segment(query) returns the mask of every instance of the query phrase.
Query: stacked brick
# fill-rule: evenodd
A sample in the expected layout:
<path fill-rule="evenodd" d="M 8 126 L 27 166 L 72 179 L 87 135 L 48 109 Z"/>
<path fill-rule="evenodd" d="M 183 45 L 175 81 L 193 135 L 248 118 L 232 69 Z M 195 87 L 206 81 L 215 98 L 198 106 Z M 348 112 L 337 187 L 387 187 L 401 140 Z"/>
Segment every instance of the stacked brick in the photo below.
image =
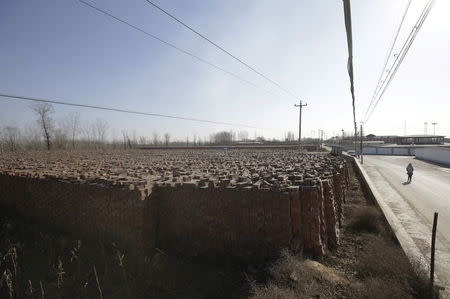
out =
<path fill-rule="evenodd" d="M 275 256 L 280 248 L 288 247 L 292 238 L 291 226 L 289 214 L 290 208 L 289 194 L 276 192 L 268 190 L 242 190 L 234 188 L 186 188 L 182 186 L 178 187 L 161 188 L 157 192 L 160 197 L 160 220 L 158 230 L 158 246 L 174 251 L 192 256 L 228 256 L 241 257 L 246 259 Z"/>
<path fill-rule="evenodd" d="M 79 235 L 110 241 L 114 240 L 138 253 L 156 247 L 192 256 L 209 256 L 226 255 L 248 259 L 275 256 L 281 248 L 291 246 L 302 249 L 316 256 L 322 256 L 327 249 L 336 247 L 339 242 L 339 227 L 342 220 L 342 205 L 345 199 L 345 189 L 348 183 L 348 173 L 343 159 L 324 154 L 307 154 L 292 150 L 279 150 L 190 150 L 168 151 L 42 152 L 4 155 L 0 157 L 0 205 L 13 207 L 23 214 Z"/>
<path fill-rule="evenodd" d="M 0 205 L 14 209 L 23 215 L 27 216 L 51 226 L 66 230 L 78 236 L 107 241 L 115 241 L 136 253 L 141 252 L 148 245 L 154 245 L 154 236 L 147 236 L 144 243 L 144 232 L 151 232 L 153 227 L 145 223 L 144 213 L 146 201 L 142 200 L 140 191 L 121 188 L 84 183 L 83 184 L 48 178 L 34 178 L 9 174 L 0 174 Z"/>

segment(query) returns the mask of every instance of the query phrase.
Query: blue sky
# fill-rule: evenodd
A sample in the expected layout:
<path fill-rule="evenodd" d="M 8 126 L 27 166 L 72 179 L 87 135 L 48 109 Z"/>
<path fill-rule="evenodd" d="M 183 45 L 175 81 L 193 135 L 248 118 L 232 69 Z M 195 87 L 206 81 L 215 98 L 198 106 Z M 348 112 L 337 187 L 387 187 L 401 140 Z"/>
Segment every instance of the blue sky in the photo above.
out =
<path fill-rule="evenodd" d="M 250 136 L 262 134 L 270 138 L 281 138 L 289 129 L 297 134 L 298 112 L 293 106 L 296 101 L 265 80 L 250 71 L 142 0 L 92 0 L 91 3 L 121 18 L 259 85 L 259 90 L 172 49 L 73 0 L 1 0 L 0 5 L 0 91 L 4 93 L 65 100 L 71 102 L 245 124 L 267 129 L 248 129 Z M 303 136 L 317 135 L 318 129 L 323 129 L 329 137 L 343 129 L 350 131 L 352 127 L 351 100 L 346 69 L 347 49 L 341 0 L 298 1 L 249 0 L 245 1 L 154 0 L 160 5 L 288 89 L 309 103 L 304 111 Z M 437 121 L 436 133 L 450 135 L 450 54 L 450 21 L 445 14 L 450 10 L 449 0 L 438 0 L 395 78 L 364 130 L 376 134 L 403 134 L 405 119 L 407 124 L 407 134 L 423 134 L 424 122 Z M 354 41 L 355 82 L 358 122 L 367 108 L 395 28 L 407 0 L 360 0 L 352 2 Z M 79 112 L 84 124 L 99 118 L 108 121 L 111 135 L 120 135 L 121 130 L 135 131 L 137 135 L 150 135 L 156 131 L 161 135 L 169 131 L 174 138 L 184 139 L 188 136 L 206 136 L 218 130 L 243 130 L 243 128 L 123 114 L 112 112 L 55 106 L 55 118 L 60 121 L 70 112 Z M 0 99 L 0 125 L 34 125 L 34 117 L 27 102 Z M 426 0 L 414 0 L 401 39 L 406 36 Z M 430 124 L 427 132 L 433 133 Z"/>

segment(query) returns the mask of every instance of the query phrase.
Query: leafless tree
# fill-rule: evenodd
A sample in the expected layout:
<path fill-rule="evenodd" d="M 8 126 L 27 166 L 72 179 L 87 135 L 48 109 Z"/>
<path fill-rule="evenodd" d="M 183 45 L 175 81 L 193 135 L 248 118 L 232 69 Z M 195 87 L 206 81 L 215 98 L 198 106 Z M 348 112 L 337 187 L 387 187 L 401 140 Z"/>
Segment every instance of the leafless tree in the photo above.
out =
<path fill-rule="evenodd" d="M 54 129 L 53 135 L 54 137 L 53 138 L 54 142 L 53 143 L 53 147 L 57 149 L 67 149 L 68 147 L 68 142 L 67 131 L 62 127 L 60 128 L 58 128 Z"/>
<path fill-rule="evenodd" d="M 139 139 L 139 144 L 142 145 L 146 145 L 147 143 L 147 138 L 144 136 L 140 136 Z"/>
<path fill-rule="evenodd" d="M 107 136 L 108 124 L 105 120 L 101 119 L 96 119 L 96 120 L 93 124 L 93 128 L 94 136 L 96 137 L 96 141 L 103 145 L 105 142 L 106 144 Z"/>
<path fill-rule="evenodd" d="M 20 136 L 20 132 L 19 128 L 11 126 L 7 126 L 4 130 L 4 142 L 6 145 L 6 149 L 10 151 L 15 151 L 18 149 L 18 145 Z"/>
<path fill-rule="evenodd" d="M 232 131 L 228 132 L 226 131 L 222 131 L 211 135 L 211 142 L 215 144 L 219 144 L 223 145 L 226 144 L 230 144 L 233 142 L 234 136 L 233 132 Z"/>
<path fill-rule="evenodd" d="M 239 131 L 238 134 L 238 139 L 239 141 L 243 141 L 248 140 L 249 133 L 246 131 Z"/>
<path fill-rule="evenodd" d="M 170 142 L 170 137 L 171 137 L 169 133 L 165 133 L 164 136 L 165 147 L 166 146 L 168 146 Z"/>
<path fill-rule="evenodd" d="M 126 130 L 122 130 L 123 142 L 125 150 L 127 148 L 131 149 L 132 148 L 132 144 L 127 131 Z"/>
<path fill-rule="evenodd" d="M 286 139 L 287 142 L 290 142 L 295 141 L 295 137 L 293 132 L 291 131 L 290 130 L 287 134 Z"/>
<path fill-rule="evenodd" d="M 41 132 L 40 128 L 36 128 L 36 126 L 28 125 L 22 130 L 23 140 L 23 145 L 25 150 L 37 150 L 42 148 L 41 136 Z"/>
<path fill-rule="evenodd" d="M 32 106 L 32 108 L 38 117 L 37 121 L 41 128 L 46 142 L 47 150 L 51 150 L 51 133 L 54 125 L 54 121 L 53 120 L 52 115 L 54 112 L 53 106 L 47 103 L 38 103 Z"/>
<path fill-rule="evenodd" d="M 152 137 L 152 141 L 153 145 L 157 146 L 159 143 L 159 136 L 157 132 L 153 132 Z"/>
<path fill-rule="evenodd" d="M 67 116 L 64 125 L 69 133 L 71 138 L 72 148 L 75 148 L 75 141 L 77 137 L 80 132 L 80 117 L 79 113 L 72 113 Z"/>

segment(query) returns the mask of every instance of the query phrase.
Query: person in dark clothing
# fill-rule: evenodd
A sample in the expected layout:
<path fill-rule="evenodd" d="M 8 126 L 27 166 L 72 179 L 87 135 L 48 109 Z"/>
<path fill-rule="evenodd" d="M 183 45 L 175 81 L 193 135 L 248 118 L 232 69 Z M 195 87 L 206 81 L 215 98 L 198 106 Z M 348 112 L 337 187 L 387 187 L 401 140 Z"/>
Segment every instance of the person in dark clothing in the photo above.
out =
<path fill-rule="evenodd" d="M 411 182 L 414 170 L 414 169 L 411 163 L 409 163 L 406 169 L 408 177 L 408 180 L 406 181 Z"/>

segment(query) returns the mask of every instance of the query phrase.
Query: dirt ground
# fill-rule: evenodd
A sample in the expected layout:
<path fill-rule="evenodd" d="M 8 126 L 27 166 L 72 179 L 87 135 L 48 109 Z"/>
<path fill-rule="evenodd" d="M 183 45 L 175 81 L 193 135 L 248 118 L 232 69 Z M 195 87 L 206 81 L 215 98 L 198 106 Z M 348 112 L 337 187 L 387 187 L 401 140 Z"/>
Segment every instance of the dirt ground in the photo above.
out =
<path fill-rule="evenodd" d="M 340 247 L 327 253 L 323 259 L 314 261 L 298 253 L 283 250 L 278 260 L 256 265 L 249 265 L 222 260 L 210 261 L 188 260 L 184 258 L 169 255 L 161 251 L 155 251 L 145 262 L 145 271 L 135 272 L 129 265 L 127 255 L 113 244 L 103 244 L 89 240 L 77 240 L 70 235 L 19 217 L 10 211 L 0 210 L 0 298 L 232 298 L 419 298 L 430 298 L 427 287 L 420 275 L 415 272 L 390 231 L 381 213 L 364 195 L 354 172 L 350 169 L 351 178 L 345 206 L 345 217 L 341 231 Z"/>

